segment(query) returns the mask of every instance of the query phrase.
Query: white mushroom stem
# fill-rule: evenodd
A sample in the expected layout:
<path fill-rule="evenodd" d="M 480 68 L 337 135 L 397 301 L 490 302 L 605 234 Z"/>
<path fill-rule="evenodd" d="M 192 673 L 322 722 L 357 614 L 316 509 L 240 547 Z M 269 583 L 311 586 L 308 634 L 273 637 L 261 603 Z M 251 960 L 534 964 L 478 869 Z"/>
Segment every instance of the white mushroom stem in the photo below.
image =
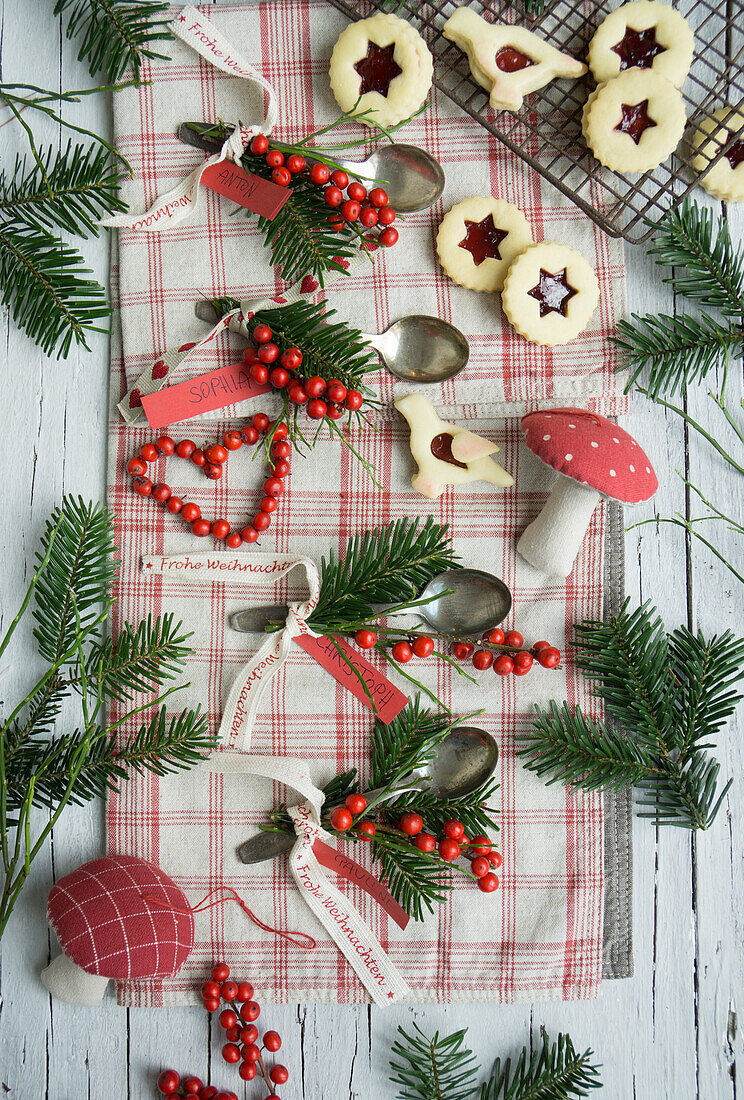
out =
<path fill-rule="evenodd" d="M 566 577 L 571 571 L 595 509 L 601 494 L 587 485 L 560 474 L 558 481 L 541 512 L 525 530 L 517 544 L 517 550 L 530 565 L 545 574 Z"/>
<path fill-rule="evenodd" d="M 63 954 L 59 954 L 41 974 L 41 981 L 53 996 L 68 1004 L 84 1006 L 100 1005 L 110 978 L 88 973 Z"/>

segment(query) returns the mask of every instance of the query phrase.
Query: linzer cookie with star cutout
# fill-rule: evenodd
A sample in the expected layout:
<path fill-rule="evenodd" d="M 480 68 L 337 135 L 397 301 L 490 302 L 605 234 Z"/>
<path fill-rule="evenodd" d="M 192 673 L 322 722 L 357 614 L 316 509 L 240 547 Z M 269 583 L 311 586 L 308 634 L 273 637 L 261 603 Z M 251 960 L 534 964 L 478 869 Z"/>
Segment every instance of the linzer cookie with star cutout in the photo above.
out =
<path fill-rule="evenodd" d="M 515 25 L 491 24 L 468 7 L 459 7 L 444 25 L 442 34 L 466 52 L 473 78 L 489 92 L 491 106 L 496 110 L 517 111 L 522 107 L 524 96 L 541 88 L 556 78 L 576 79 L 586 73 L 586 66 L 571 56 L 556 49 L 533 32 Z"/>
<path fill-rule="evenodd" d="M 533 242 L 532 232 L 525 216 L 515 205 L 489 196 L 474 196 L 454 205 L 443 219 L 438 232 L 436 246 L 442 267 L 453 281 L 467 288 L 479 291 L 496 291 L 502 288 L 509 265 L 516 256 Z"/>
<path fill-rule="evenodd" d="M 569 246 L 553 242 L 544 242 L 530 246 L 515 259 L 508 270 L 502 294 L 502 305 L 508 320 L 521 335 L 535 343 L 554 346 L 568 343 L 587 327 L 599 299 L 599 284 L 594 270 L 582 254 Z"/>
<path fill-rule="evenodd" d="M 600 85 L 587 100 L 583 114 L 583 131 L 586 142 L 599 162 L 617 172 L 632 173 L 649 171 L 658 166 L 673 153 L 682 137 L 686 122 L 685 106 L 681 93 L 672 83 L 654 71 L 631 69 Z"/>
<path fill-rule="evenodd" d="M 709 193 L 720 200 L 728 202 L 744 202 L 744 104 L 737 108 L 723 107 L 704 120 L 690 142 L 691 147 L 695 154 L 693 164 L 697 170 L 703 172 L 723 147 L 724 154 L 700 179 L 700 185 Z"/>
<path fill-rule="evenodd" d="M 349 111 L 356 107 L 372 115 L 375 121 L 383 126 L 395 125 L 415 113 L 425 100 L 431 87 L 433 71 L 432 57 L 423 39 L 410 24 L 391 14 L 379 14 L 349 25 L 340 35 L 333 50 L 330 65 L 331 89 L 342 111 Z"/>
<path fill-rule="evenodd" d="M 630 69 L 650 70 L 679 87 L 683 83 L 692 63 L 694 44 L 693 32 L 684 17 L 672 7 L 657 0 L 634 0 L 616 9 L 600 24 L 591 41 L 588 56 L 589 66 L 597 82 L 603 83 Z"/>

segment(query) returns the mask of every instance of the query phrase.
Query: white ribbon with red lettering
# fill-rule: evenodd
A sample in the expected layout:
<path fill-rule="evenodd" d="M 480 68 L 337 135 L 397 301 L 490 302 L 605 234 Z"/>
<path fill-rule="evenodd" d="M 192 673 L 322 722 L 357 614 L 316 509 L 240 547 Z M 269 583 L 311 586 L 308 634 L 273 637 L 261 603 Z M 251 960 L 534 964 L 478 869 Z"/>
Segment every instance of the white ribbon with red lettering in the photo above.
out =
<path fill-rule="evenodd" d="M 142 558 L 141 566 L 143 573 L 176 579 L 178 583 L 247 583 L 264 586 L 273 584 L 296 567 L 304 568 L 310 593 L 306 601 L 290 603 L 284 628 L 270 637 L 240 672 L 229 693 L 220 727 L 220 738 L 224 747 L 240 749 L 240 753 L 215 753 L 204 766 L 211 771 L 251 774 L 280 782 L 300 792 L 307 801 L 289 810 L 298 838 L 290 854 L 290 869 L 298 889 L 378 1005 L 391 1004 L 411 991 L 356 908 L 329 881 L 311 848 L 317 838 L 333 842 L 319 822 L 324 795 L 312 782 L 306 762 L 296 758 L 249 755 L 253 724 L 264 689 L 287 658 L 293 637 L 303 634 L 318 636 L 305 622 L 318 601 L 320 582 L 317 567 L 310 558 L 268 553 L 236 554 L 220 551 L 214 553 Z"/>
<path fill-rule="evenodd" d="M 266 94 L 267 102 L 265 118 L 260 122 L 247 126 L 239 124 L 223 144 L 221 151 L 206 160 L 176 187 L 158 198 L 149 211 L 140 215 L 123 214 L 105 219 L 101 224 L 110 228 L 126 228 L 148 232 L 157 232 L 190 219 L 198 208 L 201 176 L 207 167 L 228 160 L 238 163 L 246 147 L 254 135 L 261 133 L 270 134 L 278 121 L 278 109 L 274 89 L 256 69 L 239 54 L 225 36 L 220 33 L 209 20 L 192 6 L 184 7 L 169 26 L 170 31 L 220 70 L 261 87 Z"/>

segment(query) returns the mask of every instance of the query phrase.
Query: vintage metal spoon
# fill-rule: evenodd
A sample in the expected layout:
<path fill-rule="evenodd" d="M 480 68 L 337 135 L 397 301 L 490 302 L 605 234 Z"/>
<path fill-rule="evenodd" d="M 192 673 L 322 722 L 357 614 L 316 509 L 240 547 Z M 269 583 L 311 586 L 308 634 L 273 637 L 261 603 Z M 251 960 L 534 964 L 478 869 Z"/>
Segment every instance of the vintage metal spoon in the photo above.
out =
<path fill-rule="evenodd" d="M 398 213 L 407 213 L 422 210 L 431 206 L 442 194 L 445 182 L 444 172 L 438 161 L 425 150 L 409 144 L 395 143 L 380 147 L 364 161 L 336 160 L 339 165 L 347 171 L 364 179 L 383 181 L 390 203 Z M 219 152 L 224 141 L 203 135 L 204 124 L 188 122 L 180 125 L 178 131 L 178 139 L 189 145 L 211 152 Z M 307 149 L 308 160 L 312 158 L 312 149 Z"/>
<path fill-rule="evenodd" d="M 428 766 L 413 771 L 392 790 L 385 792 L 384 797 L 389 798 L 405 792 L 431 792 L 438 798 L 458 798 L 470 793 L 487 781 L 494 773 L 498 758 L 498 746 L 492 735 L 478 727 L 460 726 L 452 729 L 437 747 L 435 754 Z M 273 858 L 293 848 L 297 835 L 277 832 L 261 832 L 238 847 L 237 852 L 242 863 L 252 864 Z M 380 800 L 382 789 L 365 792 L 368 805 Z"/>
<path fill-rule="evenodd" d="M 469 344 L 464 335 L 454 326 L 436 317 L 423 315 L 409 315 L 398 320 L 380 335 L 362 333 L 362 337 L 377 350 L 390 373 L 401 380 L 419 383 L 434 383 L 453 378 L 465 368 L 469 357 Z"/>
<path fill-rule="evenodd" d="M 436 633 L 455 636 L 480 636 L 488 629 L 497 625 L 508 615 L 512 605 L 512 598 L 509 589 L 501 579 L 487 572 L 471 569 L 458 569 L 443 572 L 431 580 L 419 595 L 416 602 L 439 596 L 430 602 L 398 613 L 413 613 L 424 620 Z M 241 632 L 262 632 L 271 621 L 284 620 L 288 612 L 287 605 L 251 607 L 232 613 L 229 617 L 230 627 Z M 384 606 L 380 608 L 381 615 L 385 610 Z"/>

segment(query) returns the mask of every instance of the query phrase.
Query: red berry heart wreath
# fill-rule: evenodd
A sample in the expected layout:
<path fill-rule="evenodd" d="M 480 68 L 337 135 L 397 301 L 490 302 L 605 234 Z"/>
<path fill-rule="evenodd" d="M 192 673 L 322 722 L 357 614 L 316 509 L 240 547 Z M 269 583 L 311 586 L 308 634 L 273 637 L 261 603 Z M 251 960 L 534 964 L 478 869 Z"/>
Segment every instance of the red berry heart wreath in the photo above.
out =
<path fill-rule="evenodd" d="M 287 425 L 282 422 L 271 422 L 266 414 L 258 413 L 241 429 L 230 429 L 223 434 L 222 442 L 198 448 L 192 440 L 186 439 L 176 442 L 169 436 L 161 436 L 153 443 L 147 443 L 127 462 L 126 469 L 132 480 L 134 491 L 145 497 L 151 497 L 164 505 L 171 513 L 179 515 L 191 528 L 193 534 L 203 538 L 209 535 L 218 540 L 223 540 L 233 550 L 243 543 L 252 543 L 270 526 L 271 517 L 284 490 L 284 480 L 290 472 L 291 446 L 287 438 Z M 216 481 L 222 476 L 224 464 L 230 453 L 244 445 L 254 446 L 262 436 L 266 436 L 265 443 L 272 469 L 263 486 L 264 496 L 252 521 L 239 532 L 233 531 L 225 519 L 208 520 L 202 516 L 200 507 L 173 494 L 165 482 L 154 483 L 146 475 L 148 464 L 155 463 L 160 456 L 177 455 L 202 468 L 206 477 Z"/>

